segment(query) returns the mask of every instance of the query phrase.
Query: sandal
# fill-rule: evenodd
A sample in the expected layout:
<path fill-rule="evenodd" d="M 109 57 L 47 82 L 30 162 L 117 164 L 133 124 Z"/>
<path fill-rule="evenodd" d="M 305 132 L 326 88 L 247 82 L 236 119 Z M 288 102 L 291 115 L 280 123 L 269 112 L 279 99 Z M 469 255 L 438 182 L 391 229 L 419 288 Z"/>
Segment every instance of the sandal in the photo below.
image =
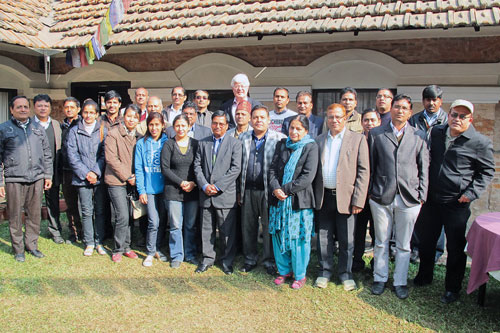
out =
<path fill-rule="evenodd" d="M 274 281 L 275 285 L 279 285 L 283 284 L 286 280 L 288 278 L 292 277 L 292 273 L 291 272 L 285 275 L 279 275 Z"/>
<path fill-rule="evenodd" d="M 304 286 L 306 282 L 306 278 L 304 278 L 300 280 L 295 280 L 292 285 L 291 288 L 296 290 L 300 289 Z"/>

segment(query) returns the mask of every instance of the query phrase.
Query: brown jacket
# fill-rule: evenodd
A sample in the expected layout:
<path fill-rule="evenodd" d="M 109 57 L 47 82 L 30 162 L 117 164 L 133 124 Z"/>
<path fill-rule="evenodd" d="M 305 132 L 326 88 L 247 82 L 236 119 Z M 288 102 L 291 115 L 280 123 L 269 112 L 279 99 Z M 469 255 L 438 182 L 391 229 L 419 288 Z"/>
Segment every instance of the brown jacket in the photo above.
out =
<path fill-rule="evenodd" d="M 126 185 L 126 181 L 133 173 L 133 159 L 135 146 L 140 134 L 136 132 L 134 136 L 128 135 L 124 125 L 114 127 L 109 131 L 105 140 L 105 154 L 106 166 L 104 180 L 107 185 L 118 186 Z"/>
<path fill-rule="evenodd" d="M 342 214 L 351 214 L 351 205 L 363 208 L 365 204 L 370 178 L 369 150 L 365 136 L 362 134 L 356 133 L 346 129 L 341 145 L 339 158 L 337 167 L 336 186 L 337 210 Z M 325 162 L 325 147 L 328 136 L 328 132 L 316 138 L 319 147 L 320 159 L 321 163 L 319 164 L 315 187 L 319 186 L 318 190 L 323 188 L 322 164 Z M 319 209 L 323 204 L 329 204 L 324 202 L 321 197 Z M 316 193 L 323 193 L 323 191 L 316 191 Z"/>

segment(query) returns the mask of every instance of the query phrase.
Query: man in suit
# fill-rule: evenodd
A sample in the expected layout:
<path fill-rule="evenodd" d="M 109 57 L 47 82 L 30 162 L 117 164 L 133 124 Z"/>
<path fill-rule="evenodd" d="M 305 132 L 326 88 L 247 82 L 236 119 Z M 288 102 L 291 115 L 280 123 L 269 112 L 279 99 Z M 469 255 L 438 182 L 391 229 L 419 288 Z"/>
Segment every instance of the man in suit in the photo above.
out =
<path fill-rule="evenodd" d="M 274 262 L 271 238 L 269 233 L 268 174 L 277 142 L 286 137 L 282 133 L 273 131 L 269 129 L 270 120 L 269 111 L 266 106 L 258 106 L 251 111 L 251 122 L 253 130 L 244 133 L 239 136 L 243 146 L 242 169 L 239 185 L 239 202 L 241 206 L 242 238 L 243 243 L 244 265 L 239 271 L 249 272 L 257 266 L 258 258 L 258 246 L 259 216 L 262 225 L 263 241 L 263 248 L 262 263 L 268 274 L 274 275 L 276 271 Z"/>
<path fill-rule="evenodd" d="M 372 293 L 376 295 L 382 294 L 388 279 L 389 263 L 389 243 L 393 229 L 396 244 L 395 267 L 393 280 L 394 290 L 398 298 L 403 299 L 408 297 L 407 279 L 410 256 L 410 242 L 415 222 L 420 210 L 421 206 L 427 198 L 429 155 L 425 139 L 425 133 L 410 126 L 408 120 L 412 113 L 412 102 L 409 96 L 401 94 L 394 97 L 391 109 L 391 122 L 384 126 L 374 128 L 369 132 L 368 139 L 370 154 L 371 179 L 370 184 L 370 205 L 374 221 L 375 235 L 374 264 L 374 282 L 372 286 Z"/>
<path fill-rule="evenodd" d="M 233 265 L 236 249 L 235 239 L 236 203 L 236 182 L 241 170 L 242 145 L 240 141 L 226 134 L 228 127 L 229 115 L 223 111 L 219 110 L 212 115 L 212 135 L 201 140 L 194 159 L 194 170 L 197 184 L 200 189 L 201 227 L 202 252 L 203 260 L 196 269 L 196 273 L 202 273 L 215 263 L 216 255 L 216 230 L 218 227 L 222 256 L 221 260 L 223 272 L 228 275 L 233 273 Z"/>
<path fill-rule="evenodd" d="M 234 99 L 226 101 L 222 106 L 222 110 L 228 114 L 230 120 L 229 127 L 232 128 L 236 126 L 236 122 L 235 117 L 236 109 L 239 103 L 243 101 L 248 101 L 251 105 L 251 110 L 256 106 L 261 104 L 260 102 L 248 97 L 248 93 L 250 84 L 247 74 L 239 73 L 234 76 L 231 82 L 231 85 L 234 96 Z"/>
<path fill-rule="evenodd" d="M 52 102 L 51 98 L 45 94 L 39 94 L 34 97 L 34 111 L 35 115 L 32 119 L 44 129 L 47 136 L 52 156 L 53 168 L 52 187 L 48 190 L 44 191 L 46 205 L 48 216 L 48 230 L 53 240 L 57 244 L 63 244 L 64 240 L 62 236 L 62 229 L 60 221 L 59 198 L 60 182 L 61 132 L 61 126 L 58 121 L 50 117 Z"/>
<path fill-rule="evenodd" d="M 443 303 L 448 304 L 458 300 L 466 265 L 466 257 L 464 250 L 466 243 L 465 233 L 468 219 L 471 213 L 470 204 L 484 192 L 494 176 L 495 170 L 492 141 L 476 131 L 472 124 L 474 108 L 471 102 L 464 100 L 456 100 L 451 105 L 447 124 L 435 126 L 431 129 L 430 140 L 429 199 L 422 208 L 422 212 L 416 227 L 419 232 L 420 240 L 420 262 L 419 271 L 414 281 L 414 285 L 421 286 L 431 284 L 433 279 L 434 263 L 434 255 L 436 248 L 436 244 L 443 226 L 446 234 L 448 255 L 446 265 L 445 292 L 441 299 Z"/>
<path fill-rule="evenodd" d="M 340 104 L 331 104 L 327 109 L 327 123 L 329 131 L 315 138 L 319 148 L 321 166 L 318 170 L 319 176 L 319 193 L 322 193 L 320 204 L 319 218 L 318 247 L 320 270 L 315 285 L 320 288 L 325 288 L 333 273 L 333 252 L 335 237 L 339 243 L 339 255 L 337 268 L 339 278 L 343 285 L 345 291 L 357 289 L 351 272 L 354 242 L 355 216 L 363 210 L 368 190 L 370 172 L 368 146 L 364 135 L 347 130 L 347 116 L 345 108 Z"/>
<path fill-rule="evenodd" d="M 187 98 L 186 92 L 184 88 L 179 86 L 173 88 L 171 92 L 172 104 L 165 108 L 162 112 L 165 121 L 172 124 L 174 117 L 182 113 L 182 107 Z"/>
<path fill-rule="evenodd" d="M 312 98 L 312 94 L 307 91 L 299 91 L 296 97 L 297 110 L 299 114 L 303 114 L 308 118 L 309 122 L 309 130 L 308 134 L 314 139 L 323 132 L 323 118 L 312 114 L 313 105 Z M 288 136 L 289 124 L 294 117 L 294 115 L 285 119 L 281 128 L 282 133 Z"/>
<path fill-rule="evenodd" d="M 199 141 L 200 140 L 212 134 L 211 130 L 207 127 L 201 125 L 197 123 L 197 107 L 195 103 L 191 101 L 186 101 L 182 108 L 182 114 L 186 115 L 189 121 L 190 130 L 187 135 Z M 176 134 L 172 125 L 166 129 L 166 133 L 169 138 L 174 138 Z"/>

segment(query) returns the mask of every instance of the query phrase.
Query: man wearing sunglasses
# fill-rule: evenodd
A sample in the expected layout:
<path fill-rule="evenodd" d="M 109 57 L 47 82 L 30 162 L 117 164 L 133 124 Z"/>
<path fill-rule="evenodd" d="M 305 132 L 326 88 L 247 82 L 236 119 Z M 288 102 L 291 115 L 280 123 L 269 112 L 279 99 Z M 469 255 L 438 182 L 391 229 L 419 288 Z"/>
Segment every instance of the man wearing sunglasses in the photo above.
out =
<path fill-rule="evenodd" d="M 494 176 L 495 166 L 492 141 L 477 131 L 472 124 L 474 109 L 473 105 L 468 101 L 459 99 L 454 101 L 451 105 L 447 124 L 436 126 L 431 130 L 430 139 L 430 159 L 428 200 L 422 208 L 422 222 L 418 225 L 420 238 L 420 262 L 419 271 L 414 281 L 414 285 L 422 286 L 431 284 L 433 279 L 434 257 L 437 242 L 443 225 L 445 229 L 448 255 L 446 266 L 445 293 L 441 298 L 441 302 L 448 304 L 458 300 L 466 265 L 466 257 L 464 250 L 466 243 L 465 235 L 467 222 L 471 213 L 470 204 L 484 192 Z"/>
<path fill-rule="evenodd" d="M 209 93 L 205 90 L 196 90 L 194 97 L 194 102 L 197 106 L 198 109 L 197 114 L 197 118 L 196 122 L 197 124 L 205 126 L 209 128 L 211 127 L 211 117 L 214 112 L 207 110 L 210 103 L 210 98 Z"/>

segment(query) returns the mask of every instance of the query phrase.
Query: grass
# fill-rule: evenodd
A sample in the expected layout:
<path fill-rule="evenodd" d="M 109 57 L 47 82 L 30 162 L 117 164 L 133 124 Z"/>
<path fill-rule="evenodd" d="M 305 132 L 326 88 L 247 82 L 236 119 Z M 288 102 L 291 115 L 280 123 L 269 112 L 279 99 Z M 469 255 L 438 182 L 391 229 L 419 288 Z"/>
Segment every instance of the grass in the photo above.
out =
<path fill-rule="evenodd" d="M 107 256 L 94 255 L 88 258 L 82 256 L 83 246 L 57 245 L 48 239 L 47 226 L 44 222 L 38 247 L 48 256 L 40 260 L 28 255 L 24 264 L 15 262 L 11 250 L 7 223 L 2 223 L 0 228 L 0 325 L 2 332 L 74 332 L 215 331 L 247 331 L 402 332 L 441 331 L 446 332 L 491 332 L 500 330 L 500 282 L 493 280 L 489 281 L 486 308 L 476 305 L 477 292 L 470 295 L 463 293 L 459 303 L 446 306 L 440 303 L 439 298 L 443 291 L 444 267 L 438 267 L 433 286 L 410 289 L 410 297 L 402 302 L 389 289 L 381 296 L 372 296 L 369 290 L 372 280 L 368 273 L 361 273 L 355 278 L 359 288 L 356 292 L 345 292 L 338 283 L 330 283 L 325 291 L 312 287 L 316 275 L 317 261 L 314 253 L 308 272 L 308 284 L 301 290 L 295 291 L 287 286 L 275 287 L 270 276 L 260 268 L 245 275 L 237 272 L 231 276 L 225 276 L 219 268 L 212 268 L 204 274 L 194 274 L 195 266 L 184 263 L 179 270 L 171 269 L 168 264 L 155 261 L 153 267 L 143 268 L 140 260 L 125 259 L 117 265 Z M 410 278 L 414 278 L 418 266 L 411 265 Z M 243 264 L 240 256 L 235 265 L 235 271 Z M 138 251 L 142 258 L 145 253 Z M 112 244 L 108 240 L 107 249 Z"/>

